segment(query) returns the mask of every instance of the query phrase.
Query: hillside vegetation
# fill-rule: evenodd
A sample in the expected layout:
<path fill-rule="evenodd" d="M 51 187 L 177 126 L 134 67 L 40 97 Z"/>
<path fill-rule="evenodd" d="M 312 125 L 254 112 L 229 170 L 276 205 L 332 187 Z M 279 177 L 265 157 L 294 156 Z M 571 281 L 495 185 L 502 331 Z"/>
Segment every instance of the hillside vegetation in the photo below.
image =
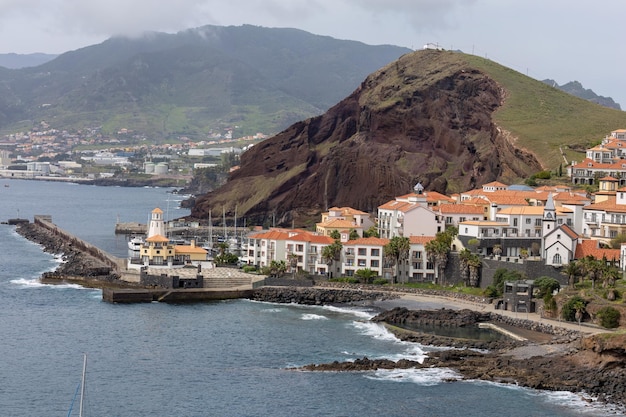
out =
<path fill-rule="evenodd" d="M 504 103 L 493 115 L 494 122 L 511 133 L 517 140 L 516 145 L 533 153 L 545 168 L 554 170 L 563 161 L 558 147 L 562 146 L 568 161 L 575 160 L 580 161 L 585 155 L 568 150 L 568 147 L 576 148 L 585 147 L 600 140 L 614 130 L 626 127 L 626 112 L 608 108 L 575 97 L 492 61 L 475 56 L 458 54 L 470 65 L 485 72 L 505 89 Z"/>
<path fill-rule="evenodd" d="M 626 113 L 585 101 L 485 59 L 449 51 L 417 51 L 405 55 L 369 75 L 357 90 L 320 116 L 299 122 L 242 155 L 241 166 L 220 189 L 198 199 L 191 215 L 199 217 L 211 210 L 225 210 L 232 214 L 235 206 L 239 215 L 248 216 L 259 224 L 275 218 L 281 224 L 307 224 L 331 206 L 349 206 L 372 212 L 382 203 L 411 191 L 418 180 L 428 189 L 446 193 L 465 191 L 494 180 L 515 184 L 544 169 L 556 170 L 563 161 L 560 147 L 580 161 L 582 155 L 566 149 L 583 147 L 602 138 L 613 130 L 626 127 Z"/>
<path fill-rule="evenodd" d="M 152 33 L 139 38 L 112 38 L 102 43 L 66 53 L 40 66 L 15 70 L 0 68 L 0 134 L 22 130 L 45 120 L 57 128 L 70 130 L 100 127 L 104 134 L 113 134 L 123 127 L 144 135 L 155 141 L 174 139 L 181 136 L 204 140 L 210 133 L 221 133 L 226 129 L 235 129 L 237 135 L 277 132 L 300 120 L 319 114 L 353 91 L 368 74 L 407 53 L 410 49 L 387 45 L 375 46 L 314 35 L 297 29 L 273 29 L 246 25 L 238 27 L 206 26 L 174 34 Z"/>

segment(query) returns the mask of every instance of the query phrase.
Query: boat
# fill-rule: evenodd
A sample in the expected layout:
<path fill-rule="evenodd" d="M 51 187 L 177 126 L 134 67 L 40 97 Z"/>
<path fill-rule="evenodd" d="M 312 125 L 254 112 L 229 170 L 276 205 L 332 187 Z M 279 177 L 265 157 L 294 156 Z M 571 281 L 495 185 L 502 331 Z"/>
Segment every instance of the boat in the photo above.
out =
<path fill-rule="evenodd" d="M 84 354 L 83 366 L 82 375 L 81 381 L 77 387 L 68 412 L 67 417 L 71 417 L 72 410 L 74 405 L 75 401 L 80 389 L 79 415 L 79 417 L 83 416 L 84 397 L 85 391 L 86 368 L 87 362 L 87 356 L 88 355 Z"/>
<path fill-rule="evenodd" d="M 144 243 L 144 242 L 143 238 L 134 236 L 128 242 L 128 246 L 129 250 L 137 252 L 140 251 L 141 247 Z"/>

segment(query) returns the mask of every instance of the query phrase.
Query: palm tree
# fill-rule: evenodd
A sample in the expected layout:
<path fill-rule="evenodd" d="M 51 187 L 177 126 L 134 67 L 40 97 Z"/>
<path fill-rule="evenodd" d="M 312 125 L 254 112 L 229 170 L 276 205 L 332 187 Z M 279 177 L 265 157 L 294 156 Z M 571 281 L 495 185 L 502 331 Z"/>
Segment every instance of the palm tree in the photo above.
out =
<path fill-rule="evenodd" d="M 437 276 L 435 278 L 435 282 L 445 286 L 445 278 L 443 272 L 447 263 L 450 246 L 446 244 L 445 239 L 437 239 L 442 233 L 438 233 L 436 238 L 426 243 L 425 246 L 428 260 L 435 265 L 435 268 L 437 272 Z"/>
<path fill-rule="evenodd" d="M 294 253 L 290 253 L 287 257 L 288 261 L 289 261 L 289 265 L 292 271 L 292 278 L 295 279 L 295 275 L 297 270 L 298 259 L 298 255 Z"/>
<path fill-rule="evenodd" d="M 332 276 L 332 268 L 331 268 L 335 261 L 339 260 L 341 252 L 343 245 L 338 240 L 334 240 L 336 241 L 330 245 L 323 247 L 321 254 L 323 260 L 328 266 L 329 278 L 333 277 Z"/>
<path fill-rule="evenodd" d="M 573 289 L 574 285 L 577 275 L 578 277 L 581 273 L 581 267 L 577 261 L 572 261 L 567 264 L 565 268 L 560 272 L 568 277 L 568 285 Z"/>
<path fill-rule="evenodd" d="M 355 277 L 356 277 L 363 281 L 364 283 L 368 284 L 371 282 L 372 278 L 377 276 L 377 272 L 369 268 L 365 268 L 363 269 L 358 269 L 355 273 Z"/>
<path fill-rule="evenodd" d="M 468 260 L 469 272 L 469 287 L 478 287 L 479 279 L 479 270 L 482 265 L 481 261 L 477 254 L 472 254 Z"/>
<path fill-rule="evenodd" d="M 384 246 L 383 251 L 385 259 L 392 265 L 396 265 L 396 273 L 394 282 L 398 282 L 398 273 L 401 265 L 405 265 L 410 252 L 410 240 L 406 237 L 395 236 Z"/>
<path fill-rule="evenodd" d="M 469 285 L 469 260 L 472 255 L 472 252 L 466 248 L 459 252 L 459 267 L 463 280 L 468 287 Z"/>
<path fill-rule="evenodd" d="M 580 325 L 586 309 L 585 302 L 582 300 L 576 300 L 572 305 L 572 307 L 575 311 L 575 317 L 579 324 Z"/>

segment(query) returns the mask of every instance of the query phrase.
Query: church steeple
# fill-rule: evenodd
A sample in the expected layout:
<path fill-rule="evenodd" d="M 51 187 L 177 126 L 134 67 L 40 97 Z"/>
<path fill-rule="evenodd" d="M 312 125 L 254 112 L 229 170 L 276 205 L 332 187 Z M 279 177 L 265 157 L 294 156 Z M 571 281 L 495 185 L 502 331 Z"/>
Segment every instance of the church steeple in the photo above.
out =
<path fill-rule="evenodd" d="M 556 225 L 556 211 L 552 195 L 552 193 L 550 193 L 544 207 L 542 223 L 542 236 L 545 236 L 553 230 L 555 229 Z"/>
<path fill-rule="evenodd" d="M 424 188 L 420 182 L 418 182 L 414 187 L 414 192 L 419 195 L 422 195 L 424 191 Z"/>

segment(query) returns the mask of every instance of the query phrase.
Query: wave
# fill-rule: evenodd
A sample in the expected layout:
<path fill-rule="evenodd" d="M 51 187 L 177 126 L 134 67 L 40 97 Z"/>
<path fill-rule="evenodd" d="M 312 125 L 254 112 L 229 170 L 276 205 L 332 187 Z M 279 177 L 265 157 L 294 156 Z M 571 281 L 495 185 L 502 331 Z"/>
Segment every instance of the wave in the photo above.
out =
<path fill-rule="evenodd" d="M 521 392 L 527 395 L 537 397 L 542 401 L 546 403 L 550 403 L 570 410 L 574 410 L 582 415 L 587 415 L 597 417 L 624 415 L 624 409 L 617 406 L 607 404 L 597 401 L 597 397 L 583 393 L 577 393 L 566 391 L 558 391 L 538 390 L 513 384 L 509 384 L 490 381 L 474 380 L 465 380 L 465 382 L 476 384 L 493 385 L 499 387 Z"/>
<path fill-rule="evenodd" d="M 376 315 L 372 311 L 365 309 L 361 307 L 338 307 L 329 305 L 321 306 L 322 310 L 323 309 L 331 312 L 348 314 L 355 315 L 361 318 L 368 320 Z"/>
<path fill-rule="evenodd" d="M 284 309 L 280 308 L 267 308 L 269 309 L 264 309 L 260 311 L 263 313 L 278 313 L 284 311 Z"/>
<path fill-rule="evenodd" d="M 9 281 L 10 283 L 21 286 L 23 288 L 41 288 L 46 287 L 58 289 L 86 289 L 78 284 L 65 283 L 67 284 L 47 284 L 43 283 L 37 279 L 29 279 L 21 278 L 19 279 L 14 279 Z"/>
<path fill-rule="evenodd" d="M 366 378 L 375 380 L 397 382 L 405 382 L 412 383 L 423 386 L 430 386 L 437 385 L 443 382 L 452 381 L 457 381 L 462 379 L 461 375 L 449 368 L 426 368 L 420 369 L 413 368 L 409 369 L 378 370 L 371 373 L 365 374 Z"/>
<path fill-rule="evenodd" d="M 312 314 L 305 314 L 307 313 L 301 315 L 302 320 L 328 320 L 328 318 L 322 315 Z"/>

